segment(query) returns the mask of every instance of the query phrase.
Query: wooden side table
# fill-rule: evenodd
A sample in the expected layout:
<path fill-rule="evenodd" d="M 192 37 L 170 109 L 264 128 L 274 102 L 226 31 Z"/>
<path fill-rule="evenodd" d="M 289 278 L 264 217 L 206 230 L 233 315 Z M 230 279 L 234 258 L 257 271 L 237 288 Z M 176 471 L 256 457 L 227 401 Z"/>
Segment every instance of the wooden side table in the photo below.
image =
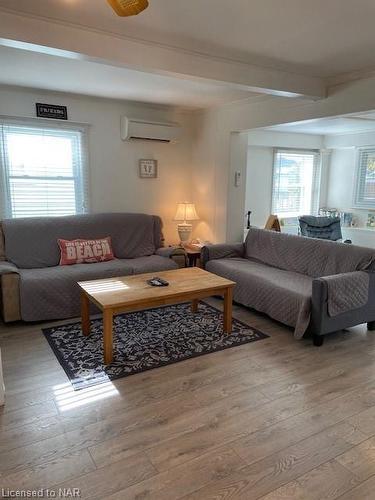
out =
<path fill-rule="evenodd" d="M 186 252 L 188 260 L 188 267 L 197 267 L 197 262 L 201 257 L 201 248 L 198 247 L 186 246 L 184 248 Z"/>
<path fill-rule="evenodd" d="M 183 267 L 188 267 L 188 261 L 187 254 L 184 248 L 182 247 L 176 247 L 171 254 L 170 257 L 173 261 L 177 263 L 180 268 Z"/>

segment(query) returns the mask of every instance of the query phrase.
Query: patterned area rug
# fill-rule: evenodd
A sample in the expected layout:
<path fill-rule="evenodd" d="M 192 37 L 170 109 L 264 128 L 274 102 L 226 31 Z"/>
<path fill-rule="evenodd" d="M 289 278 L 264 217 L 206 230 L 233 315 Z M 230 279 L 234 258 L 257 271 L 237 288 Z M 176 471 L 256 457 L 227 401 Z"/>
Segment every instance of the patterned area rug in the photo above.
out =
<path fill-rule="evenodd" d="M 267 335 L 235 319 L 233 321 L 233 330 L 231 335 L 223 335 L 223 316 L 220 311 L 204 302 L 200 302 L 198 312 L 194 315 L 188 303 L 120 315 L 114 317 L 114 361 L 109 365 L 103 365 L 102 328 L 102 319 L 91 319 L 91 336 L 83 337 L 80 322 L 42 330 L 57 358 L 68 376 L 75 390 L 116 379 L 202 355 L 267 338 Z"/>

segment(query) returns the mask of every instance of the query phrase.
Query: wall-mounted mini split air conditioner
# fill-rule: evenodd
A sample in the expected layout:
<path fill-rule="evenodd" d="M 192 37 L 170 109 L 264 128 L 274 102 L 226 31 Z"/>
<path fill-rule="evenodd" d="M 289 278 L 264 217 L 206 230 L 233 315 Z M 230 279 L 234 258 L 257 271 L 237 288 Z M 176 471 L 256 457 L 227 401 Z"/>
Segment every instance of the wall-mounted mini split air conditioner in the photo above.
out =
<path fill-rule="evenodd" d="M 159 122 L 149 121 L 129 118 L 124 115 L 121 119 L 121 137 L 123 141 L 136 140 L 143 140 L 169 143 L 177 141 L 181 134 L 181 128 L 177 123 Z"/>

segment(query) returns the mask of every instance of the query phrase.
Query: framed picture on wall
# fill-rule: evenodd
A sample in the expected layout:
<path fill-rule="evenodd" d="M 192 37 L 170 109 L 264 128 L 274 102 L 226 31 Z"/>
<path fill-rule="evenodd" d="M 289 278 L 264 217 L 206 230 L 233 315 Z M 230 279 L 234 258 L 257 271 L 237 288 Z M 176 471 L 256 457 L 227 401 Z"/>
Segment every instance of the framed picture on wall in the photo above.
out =
<path fill-rule="evenodd" d="M 139 174 L 140 178 L 157 178 L 158 170 L 158 164 L 157 160 L 149 159 L 140 159 L 139 162 Z"/>

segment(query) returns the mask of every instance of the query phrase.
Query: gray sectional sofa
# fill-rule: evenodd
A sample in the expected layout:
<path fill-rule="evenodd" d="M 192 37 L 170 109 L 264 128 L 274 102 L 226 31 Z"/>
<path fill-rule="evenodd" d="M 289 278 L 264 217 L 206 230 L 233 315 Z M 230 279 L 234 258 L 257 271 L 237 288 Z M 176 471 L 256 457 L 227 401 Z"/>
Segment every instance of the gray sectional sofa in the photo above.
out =
<path fill-rule="evenodd" d="M 265 313 L 274 319 L 294 328 L 295 338 L 300 339 L 307 333 L 313 334 L 314 345 L 321 345 L 325 334 L 367 322 L 369 329 L 375 330 L 375 250 L 334 242 L 279 233 L 255 228 L 251 228 L 244 244 L 222 244 L 203 247 L 203 262 L 206 270 L 235 281 L 234 300 L 239 303 Z"/>
<path fill-rule="evenodd" d="M 4 322 L 19 320 L 34 321 L 69 318 L 80 314 L 80 294 L 77 281 L 161 271 L 177 268 L 177 264 L 169 257 L 171 249 L 163 248 L 162 224 L 159 217 L 144 214 L 108 213 L 59 217 L 47 217 L 3 220 L 0 227 L 1 310 Z M 60 253 L 57 241 L 59 238 L 69 240 L 81 238 L 86 239 L 101 238 L 111 236 L 115 259 L 105 262 L 64 266 L 59 265 Z"/>

